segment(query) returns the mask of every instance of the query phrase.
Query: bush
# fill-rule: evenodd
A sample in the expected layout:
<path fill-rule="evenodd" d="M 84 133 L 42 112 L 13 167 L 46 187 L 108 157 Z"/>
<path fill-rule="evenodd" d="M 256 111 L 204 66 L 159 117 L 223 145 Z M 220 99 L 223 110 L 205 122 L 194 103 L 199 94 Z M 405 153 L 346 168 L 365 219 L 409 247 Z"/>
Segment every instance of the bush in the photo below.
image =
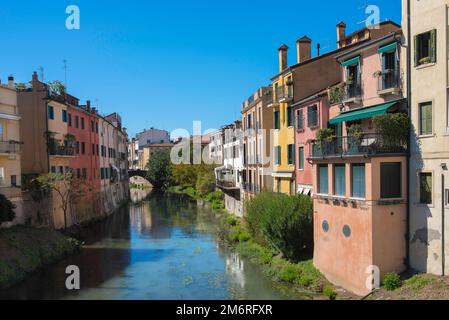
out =
<path fill-rule="evenodd" d="M 200 174 L 196 183 L 196 189 L 198 193 L 200 196 L 204 196 L 214 191 L 215 189 L 215 176 L 213 171 L 208 171 Z"/>
<path fill-rule="evenodd" d="M 313 226 L 312 222 L 313 208 L 312 200 L 308 197 L 301 195 L 292 197 L 284 195 L 271 193 L 262 193 L 246 203 L 246 218 L 248 229 L 256 242 L 262 245 L 267 245 L 283 254 L 286 258 L 294 261 L 298 261 L 310 257 L 313 250 Z"/>
<path fill-rule="evenodd" d="M 224 199 L 224 193 L 221 191 L 216 191 L 209 193 L 205 198 L 206 201 L 211 203 L 218 200 L 221 201 Z"/>
<path fill-rule="evenodd" d="M 401 280 L 399 275 L 395 273 L 389 273 L 385 275 L 383 281 L 383 286 L 384 286 L 386 290 L 391 291 L 395 290 L 401 286 L 402 284 Z"/>
<path fill-rule="evenodd" d="M 0 225 L 5 222 L 9 222 L 14 220 L 15 218 L 15 211 L 14 213 L 15 205 L 8 199 L 4 195 L 0 193 Z"/>
<path fill-rule="evenodd" d="M 337 294 L 334 290 L 332 286 L 328 285 L 326 285 L 323 289 L 323 295 L 327 297 L 331 300 L 335 300 L 337 296 Z"/>
<path fill-rule="evenodd" d="M 296 283 L 300 277 L 300 273 L 297 267 L 293 264 L 287 264 L 286 266 L 282 268 L 279 275 L 281 280 L 285 282 L 292 283 Z"/>

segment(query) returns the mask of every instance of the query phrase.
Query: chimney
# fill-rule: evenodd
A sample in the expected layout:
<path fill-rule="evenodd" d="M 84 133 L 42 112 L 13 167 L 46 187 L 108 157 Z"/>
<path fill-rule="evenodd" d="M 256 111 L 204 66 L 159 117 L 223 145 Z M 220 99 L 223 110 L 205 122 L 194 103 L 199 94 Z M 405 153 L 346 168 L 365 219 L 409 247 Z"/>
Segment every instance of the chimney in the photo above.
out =
<path fill-rule="evenodd" d="M 8 86 L 10 87 L 14 87 L 14 78 L 11 74 L 8 78 Z"/>
<path fill-rule="evenodd" d="M 286 69 L 288 65 L 287 62 L 287 56 L 288 46 L 284 44 L 278 49 L 279 55 L 279 71 L 280 73 Z"/>
<path fill-rule="evenodd" d="M 86 107 L 87 111 L 90 111 L 91 109 L 91 102 L 92 101 L 88 100 L 86 102 Z"/>
<path fill-rule="evenodd" d="M 320 56 L 320 45 L 321 44 L 317 43 L 317 56 Z"/>
<path fill-rule="evenodd" d="M 92 112 L 93 114 L 97 114 L 97 111 L 95 107 L 93 109 L 92 107 Z"/>
<path fill-rule="evenodd" d="M 344 46 L 344 43 L 342 43 L 346 36 L 346 24 L 342 21 L 338 23 L 336 27 L 337 27 L 337 38 L 338 48 L 340 48 Z"/>
<path fill-rule="evenodd" d="M 307 60 L 311 60 L 311 39 L 306 36 L 301 37 L 303 38 L 298 39 L 296 43 L 297 47 L 297 63 L 301 63 Z"/>
<path fill-rule="evenodd" d="M 38 79 L 38 75 L 36 71 L 34 71 L 32 77 L 32 81 L 35 82 L 36 81 L 37 83 Z"/>

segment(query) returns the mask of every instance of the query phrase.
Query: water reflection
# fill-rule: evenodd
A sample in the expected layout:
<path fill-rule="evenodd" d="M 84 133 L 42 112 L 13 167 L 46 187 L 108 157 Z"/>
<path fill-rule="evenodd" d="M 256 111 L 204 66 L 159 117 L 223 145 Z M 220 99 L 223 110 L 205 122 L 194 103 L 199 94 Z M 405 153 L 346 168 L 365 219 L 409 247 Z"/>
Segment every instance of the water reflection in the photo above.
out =
<path fill-rule="evenodd" d="M 164 195 L 153 193 L 145 198 L 141 192 L 138 198 L 144 199 L 131 204 L 106 221 L 91 228 L 84 235 L 87 245 L 79 255 L 72 257 L 33 276 L 23 283 L 8 290 L 0 291 L 0 298 L 43 299 L 272 299 L 285 298 L 273 289 L 270 284 L 252 264 L 240 258 L 238 254 L 230 252 L 216 240 L 216 218 L 213 212 L 186 197 L 175 195 Z M 65 290 L 65 267 L 72 264 L 79 266 L 81 271 L 81 290 L 76 293 Z"/>

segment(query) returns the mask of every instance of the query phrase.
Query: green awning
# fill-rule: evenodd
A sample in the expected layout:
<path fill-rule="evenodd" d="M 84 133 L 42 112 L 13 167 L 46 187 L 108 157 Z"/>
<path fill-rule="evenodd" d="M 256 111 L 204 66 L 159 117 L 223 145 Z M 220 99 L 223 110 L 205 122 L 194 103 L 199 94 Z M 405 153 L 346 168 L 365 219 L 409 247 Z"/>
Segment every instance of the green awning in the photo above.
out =
<path fill-rule="evenodd" d="M 397 43 L 395 42 L 385 46 L 378 49 L 378 53 L 381 54 L 386 52 L 395 51 L 397 48 Z"/>
<path fill-rule="evenodd" d="M 360 108 L 342 113 L 329 121 L 329 124 L 332 125 L 344 122 L 359 120 L 374 117 L 379 115 L 383 115 L 387 113 L 388 109 L 400 102 L 400 100 L 391 102 L 379 105 L 367 107 Z"/>
<path fill-rule="evenodd" d="M 342 63 L 342 66 L 346 67 L 349 66 L 358 64 L 360 60 L 360 56 L 357 56 L 357 57 L 347 60 Z"/>

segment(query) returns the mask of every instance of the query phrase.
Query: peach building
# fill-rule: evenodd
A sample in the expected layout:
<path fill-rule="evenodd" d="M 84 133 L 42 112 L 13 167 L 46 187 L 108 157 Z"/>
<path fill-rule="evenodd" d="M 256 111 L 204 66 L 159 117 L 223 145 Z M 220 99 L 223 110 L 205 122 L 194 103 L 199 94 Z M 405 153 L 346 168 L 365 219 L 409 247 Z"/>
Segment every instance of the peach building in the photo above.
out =
<path fill-rule="evenodd" d="M 245 101 L 242 106 L 243 149 L 243 154 L 242 156 L 244 169 L 243 174 L 243 185 L 244 199 L 262 191 L 273 191 L 270 163 L 270 158 L 271 132 L 273 128 L 273 110 L 267 106 L 272 102 L 272 87 L 263 87 L 258 90 Z"/>
<path fill-rule="evenodd" d="M 329 111 L 329 126 L 333 131 L 333 136 L 310 144 L 310 160 L 313 165 L 314 212 L 314 264 L 331 282 L 360 295 L 364 295 L 372 291 L 375 285 L 380 282 L 384 274 L 390 272 L 402 272 L 406 266 L 407 165 L 407 138 L 393 140 L 379 133 L 373 122 L 373 117 L 399 112 L 406 112 L 407 108 L 402 97 L 402 81 L 404 74 L 400 67 L 401 41 L 401 31 L 398 26 L 395 31 L 377 39 L 361 44 L 337 57 L 341 65 L 344 82 L 338 89 L 340 93 L 339 102 L 331 105 Z"/>

